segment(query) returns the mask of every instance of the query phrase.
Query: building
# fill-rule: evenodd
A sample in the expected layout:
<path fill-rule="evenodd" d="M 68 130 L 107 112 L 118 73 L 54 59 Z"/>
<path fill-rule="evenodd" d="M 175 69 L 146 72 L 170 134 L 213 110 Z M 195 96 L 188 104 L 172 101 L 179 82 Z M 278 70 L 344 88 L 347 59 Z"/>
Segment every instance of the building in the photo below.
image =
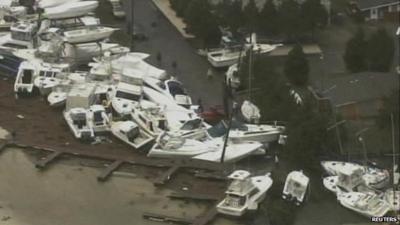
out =
<path fill-rule="evenodd" d="M 365 16 L 366 20 L 373 20 L 382 19 L 391 14 L 398 14 L 400 11 L 400 1 L 398 0 L 357 0 L 353 2 L 362 13 Z"/>
<path fill-rule="evenodd" d="M 399 91 L 399 76 L 395 73 L 362 72 L 361 72 L 355 74 L 342 76 L 326 80 L 327 90 L 329 91 L 324 92 L 324 97 L 329 100 L 333 108 L 346 120 L 370 119 L 375 117 L 378 115 L 383 103 L 383 98 L 390 95 L 394 91 Z"/>

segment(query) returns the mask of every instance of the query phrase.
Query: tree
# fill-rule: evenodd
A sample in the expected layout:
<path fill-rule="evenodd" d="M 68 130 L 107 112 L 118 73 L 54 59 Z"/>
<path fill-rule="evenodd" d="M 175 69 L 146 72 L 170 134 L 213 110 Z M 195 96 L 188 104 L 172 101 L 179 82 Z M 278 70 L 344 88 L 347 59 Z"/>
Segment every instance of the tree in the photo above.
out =
<path fill-rule="evenodd" d="M 184 16 L 184 13 L 191 0 L 170 0 L 171 8 L 173 8 L 175 11 L 177 16 L 182 17 Z"/>
<path fill-rule="evenodd" d="M 367 48 L 367 55 L 369 70 L 373 71 L 382 72 L 388 72 L 390 69 L 393 61 L 395 48 L 393 38 L 386 32 L 385 28 L 381 27 L 374 33 L 373 33 L 368 41 Z"/>
<path fill-rule="evenodd" d="M 218 16 L 218 24 L 224 26 L 226 26 L 230 28 L 232 32 L 236 32 L 237 31 L 239 27 L 243 26 L 244 23 L 242 7 L 242 4 L 240 0 L 223 0 L 215 7 L 216 13 L 217 18 Z"/>
<path fill-rule="evenodd" d="M 284 70 L 286 76 L 292 85 L 299 86 L 304 86 L 308 84 L 309 64 L 305 54 L 304 53 L 302 47 L 298 44 L 293 47 L 293 48 L 289 53 L 289 54 L 285 63 Z"/>
<path fill-rule="evenodd" d="M 347 42 L 344 57 L 343 56 L 347 69 L 352 72 L 359 72 L 364 71 L 367 69 L 367 65 L 366 52 L 367 44 L 363 30 L 359 28 L 356 34 Z"/>
<path fill-rule="evenodd" d="M 279 30 L 279 14 L 273 1 L 274 0 L 268 0 L 264 5 L 259 15 L 259 30 L 265 33 L 266 34 L 276 34 Z"/>
<path fill-rule="evenodd" d="M 288 1 L 283 1 L 282 5 L 280 7 L 279 12 L 282 30 L 287 36 L 290 39 L 296 39 L 302 31 L 302 27 L 301 12 L 299 3 L 298 3 L 294 0 L 286 0 Z"/>
<path fill-rule="evenodd" d="M 325 8 L 320 2 L 320 0 L 306 0 L 301 6 L 301 11 L 304 29 L 307 31 L 311 32 L 311 33 L 314 38 L 314 33 L 317 27 L 324 27 L 327 23 L 328 17 L 328 13 Z"/>
<path fill-rule="evenodd" d="M 249 1 L 246 5 L 243 10 L 244 20 L 245 18 L 245 24 L 248 29 L 252 32 L 255 31 L 256 27 L 258 27 L 258 23 L 259 13 L 258 9 L 255 3 L 255 0 L 249 0 Z"/>
<path fill-rule="evenodd" d="M 211 13 L 211 9 L 208 1 L 200 0 L 191 0 L 185 12 L 185 19 L 187 23 L 190 32 L 194 34 L 197 37 L 203 40 L 206 45 L 208 45 L 214 42 L 218 42 L 220 38 L 220 32 L 217 25 L 217 20 L 215 16 Z"/>
<path fill-rule="evenodd" d="M 298 168 L 302 168 L 312 170 L 318 166 L 318 158 L 327 140 L 328 135 L 326 129 L 329 121 L 324 114 L 315 113 L 311 107 L 298 107 L 291 113 L 291 117 L 286 127 L 287 135 L 287 143 L 285 147 L 285 156 Z"/>

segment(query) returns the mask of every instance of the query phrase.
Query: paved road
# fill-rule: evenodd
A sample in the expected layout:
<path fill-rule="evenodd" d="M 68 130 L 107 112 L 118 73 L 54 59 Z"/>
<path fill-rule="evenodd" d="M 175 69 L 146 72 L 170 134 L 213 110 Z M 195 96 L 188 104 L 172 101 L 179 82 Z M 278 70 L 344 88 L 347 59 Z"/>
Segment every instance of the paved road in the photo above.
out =
<path fill-rule="evenodd" d="M 156 59 L 157 54 L 160 53 L 162 57 L 162 61 L 160 67 L 167 70 L 171 74 L 177 75 L 178 79 L 183 82 L 195 104 L 199 97 L 206 106 L 221 104 L 222 100 L 221 98 L 222 94 L 221 87 L 222 78 L 221 74 L 217 75 L 212 79 L 207 79 L 206 74 L 210 66 L 205 58 L 196 54 L 196 50 L 184 39 L 167 19 L 157 9 L 150 0 L 135 0 L 134 14 L 135 18 L 135 25 L 141 29 L 149 37 L 149 41 L 136 42 L 135 47 L 135 51 L 141 51 L 152 54 L 149 60 L 155 65 L 160 64 Z M 125 0 L 125 4 L 127 13 L 127 18 L 130 18 L 129 0 Z M 171 66 L 175 60 L 178 65 L 176 70 Z M 153 23 L 157 25 L 152 26 Z"/>

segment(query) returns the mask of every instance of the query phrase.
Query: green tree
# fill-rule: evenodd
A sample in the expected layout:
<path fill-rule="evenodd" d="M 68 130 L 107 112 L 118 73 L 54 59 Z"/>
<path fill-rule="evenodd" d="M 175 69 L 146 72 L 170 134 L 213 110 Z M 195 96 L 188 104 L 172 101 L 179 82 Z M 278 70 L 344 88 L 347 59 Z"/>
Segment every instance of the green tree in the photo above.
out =
<path fill-rule="evenodd" d="M 255 0 L 249 0 L 249 1 L 245 6 L 243 10 L 244 20 L 245 18 L 245 24 L 247 28 L 251 31 L 256 31 L 254 30 L 258 27 L 259 11 L 255 3 Z"/>
<path fill-rule="evenodd" d="M 234 32 L 236 32 L 238 28 L 240 28 L 244 23 L 243 13 L 242 8 L 242 4 L 240 0 L 223 0 L 217 5 L 216 9 L 217 15 L 219 19 L 219 24 L 224 26 L 228 26 Z"/>
<path fill-rule="evenodd" d="M 371 36 L 368 41 L 367 48 L 367 55 L 369 70 L 373 71 L 384 72 L 388 72 L 390 69 L 393 61 L 395 48 L 393 39 L 387 32 L 385 28 L 381 27 L 375 32 Z"/>
<path fill-rule="evenodd" d="M 281 24 L 282 30 L 287 36 L 290 39 L 294 39 L 298 38 L 298 37 L 303 30 L 302 25 L 302 20 L 301 15 L 300 4 L 298 3 L 294 0 L 286 0 L 288 1 L 283 1 L 283 2 L 279 9 L 280 20 Z"/>
<path fill-rule="evenodd" d="M 220 33 L 218 28 L 217 21 L 216 17 L 211 13 L 211 9 L 208 1 L 200 0 L 192 0 L 187 7 L 185 13 L 185 20 L 187 23 L 190 32 L 194 34 L 197 37 L 203 40 L 206 45 L 209 45 L 215 42 L 218 42 L 220 38 Z"/>
<path fill-rule="evenodd" d="M 365 71 L 367 68 L 367 59 L 366 54 L 367 42 L 365 39 L 364 31 L 360 28 L 359 28 L 356 34 L 347 42 L 344 57 L 343 56 L 347 69 L 352 72 L 358 72 Z"/>
<path fill-rule="evenodd" d="M 279 30 L 279 14 L 277 9 L 273 1 L 274 0 L 268 0 L 264 5 L 259 15 L 259 30 L 264 33 L 267 34 L 277 34 Z"/>
<path fill-rule="evenodd" d="M 306 0 L 301 6 L 301 11 L 304 29 L 307 31 L 311 32 L 312 36 L 313 37 L 314 37 L 314 33 L 317 28 L 326 26 L 328 18 L 328 13 L 325 8 L 320 2 L 320 0 Z"/>
<path fill-rule="evenodd" d="M 293 47 L 293 48 L 289 53 L 289 54 L 285 63 L 284 70 L 286 76 L 292 85 L 299 86 L 304 86 L 308 84 L 309 64 L 305 54 L 304 53 L 302 47 L 298 44 Z"/>

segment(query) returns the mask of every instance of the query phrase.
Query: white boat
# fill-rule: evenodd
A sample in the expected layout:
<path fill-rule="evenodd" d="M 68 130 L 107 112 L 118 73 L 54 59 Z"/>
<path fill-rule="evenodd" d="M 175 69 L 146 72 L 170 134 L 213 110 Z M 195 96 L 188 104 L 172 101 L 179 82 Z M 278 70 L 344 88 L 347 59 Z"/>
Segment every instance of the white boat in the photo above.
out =
<path fill-rule="evenodd" d="M 189 95 L 188 95 L 181 82 L 180 82 L 174 78 L 169 79 L 165 81 L 161 81 L 156 79 L 147 78 L 149 79 L 145 79 L 145 83 L 155 90 L 159 92 L 174 101 L 177 104 L 189 110 L 192 105 L 192 101 Z"/>
<path fill-rule="evenodd" d="M 38 75 L 34 80 L 34 84 L 39 90 L 41 94 L 42 95 L 47 96 L 52 90 L 52 89 L 60 84 L 63 78 L 65 71 L 66 73 L 69 69 L 69 64 L 42 64 L 40 68 L 39 69 Z"/>
<path fill-rule="evenodd" d="M 396 212 L 400 211 L 400 191 L 398 190 L 389 189 L 385 191 L 384 196 L 384 200 L 391 206 L 391 210 L 395 212 Z"/>
<path fill-rule="evenodd" d="M 210 63 L 213 67 L 219 68 L 228 67 L 235 64 L 236 63 L 238 63 L 239 57 L 242 56 L 242 57 L 246 55 L 246 50 L 251 48 L 251 46 L 253 46 L 253 50 L 255 53 L 264 54 L 272 51 L 276 49 L 279 45 L 257 44 L 249 45 L 251 44 L 246 44 L 243 50 L 242 46 L 237 46 L 225 47 L 220 49 L 216 49 L 211 51 L 207 53 L 207 58 Z"/>
<path fill-rule="evenodd" d="M 365 167 L 359 164 L 347 162 L 335 161 L 322 161 L 321 164 L 325 171 L 330 175 L 338 175 L 338 171 L 343 171 L 343 169 L 350 168 L 360 168 L 363 172 L 363 178 L 365 181 L 367 186 L 377 189 L 381 189 L 385 188 L 389 184 L 390 176 L 387 170 L 371 167 Z"/>
<path fill-rule="evenodd" d="M 91 127 L 95 133 L 101 132 L 105 132 L 110 131 L 110 121 L 104 107 L 101 105 L 93 105 L 89 107 L 88 114 L 88 119 L 89 127 Z"/>
<path fill-rule="evenodd" d="M 46 8 L 53 7 L 65 4 L 66 3 L 82 1 L 80 0 L 38 0 L 37 3 L 38 3 L 38 7 L 43 9 Z"/>
<path fill-rule="evenodd" d="M 342 189 L 338 186 L 337 185 L 339 178 L 338 180 L 338 176 L 328 176 L 323 178 L 323 186 L 328 190 L 334 193 L 338 193 L 345 190 Z"/>
<path fill-rule="evenodd" d="M 88 122 L 88 120 L 87 109 L 83 108 L 73 108 L 67 111 L 64 111 L 63 115 L 70 129 L 73 133 L 73 134 L 77 139 L 88 140 L 94 138 L 94 131 Z"/>
<path fill-rule="evenodd" d="M 343 206 L 356 212 L 362 215 L 369 217 L 382 217 L 391 209 L 388 203 L 381 199 L 375 194 L 371 193 L 351 192 L 346 193 L 342 192 L 337 195 L 338 200 Z"/>
<path fill-rule="evenodd" d="M 139 127 L 152 136 L 155 137 L 163 132 L 168 129 L 168 124 L 163 111 L 161 107 L 153 103 L 149 102 L 141 102 L 138 107 L 136 107 L 132 110 L 131 115 L 132 119 Z"/>
<path fill-rule="evenodd" d="M 227 215 L 239 217 L 244 215 L 247 211 L 252 210 L 257 210 L 259 204 L 263 201 L 265 197 L 267 192 L 272 185 L 273 182 L 269 175 L 269 173 L 262 176 L 258 176 L 250 177 L 250 172 L 242 170 L 237 170 L 227 177 L 232 180 L 232 181 L 225 193 L 226 197 L 222 201 L 217 204 L 216 208 L 219 213 Z"/>
<path fill-rule="evenodd" d="M 145 145 L 153 141 L 155 139 L 145 132 L 142 131 L 137 124 L 131 121 L 120 121 L 118 122 L 113 122 L 111 126 L 111 132 L 112 132 L 114 136 L 133 147 L 136 149 L 139 149 Z"/>
<path fill-rule="evenodd" d="M 231 88 L 235 89 L 239 88 L 240 84 L 240 78 L 238 72 L 238 64 L 236 63 L 230 66 L 225 74 L 226 78 L 226 82 Z"/>
<path fill-rule="evenodd" d="M 309 178 L 301 171 L 293 171 L 288 174 L 288 175 L 286 179 L 283 191 L 282 198 L 286 200 L 293 201 L 295 201 L 295 205 L 299 205 L 303 203 L 309 187 Z"/>
<path fill-rule="evenodd" d="M 365 181 L 363 178 L 364 170 L 360 167 L 354 164 L 349 163 L 341 167 L 338 167 L 334 175 L 323 178 L 323 183 L 326 188 L 331 191 L 335 193 L 344 192 L 348 192 L 357 191 L 365 185 Z"/>
<path fill-rule="evenodd" d="M 89 27 L 85 27 L 77 29 L 66 31 L 63 32 L 64 40 L 65 42 L 74 43 L 94 42 L 108 38 L 116 29 L 115 28 L 100 26 L 87 26 Z"/>
<path fill-rule="evenodd" d="M 156 140 L 156 144 L 152 147 L 147 156 L 150 157 L 177 158 L 175 157 L 186 157 L 190 158 L 210 151 L 215 151 L 215 149 L 204 143 L 193 139 L 183 138 L 179 136 L 174 136 L 166 132 L 161 133 Z"/>
<path fill-rule="evenodd" d="M 33 91 L 34 84 L 33 84 L 36 74 L 36 67 L 31 63 L 27 61 L 23 61 L 20 65 L 18 69 L 17 77 L 16 77 L 14 85 L 14 91 L 16 94 L 21 93 L 32 93 Z"/>
<path fill-rule="evenodd" d="M 228 142 L 225 150 L 224 161 L 225 163 L 235 162 L 254 154 L 260 152 L 263 146 L 260 142 L 246 141 L 247 142 L 236 143 Z M 202 142 L 207 145 L 214 150 L 209 152 L 192 157 L 195 159 L 206 160 L 204 161 L 220 162 L 222 154 L 224 142 L 224 140 L 221 136 L 221 138 L 215 138 L 208 140 Z"/>
<path fill-rule="evenodd" d="M 245 100 L 242 104 L 241 108 L 241 112 L 246 121 L 246 122 L 253 123 L 258 123 L 261 117 L 260 111 L 258 107 L 249 101 L 247 100 Z"/>
<path fill-rule="evenodd" d="M 51 7 L 45 8 L 45 12 L 44 15 L 49 19 L 54 19 L 52 20 L 79 17 L 83 16 L 90 12 L 94 11 L 98 6 L 98 2 L 96 1 L 86 1 L 70 2 L 68 1 L 67 3 L 53 7 Z"/>
<path fill-rule="evenodd" d="M 284 132 L 285 128 L 283 126 L 273 125 L 263 125 L 245 124 L 235 120 L 232 121 L 231 129 L 229 133 L 229 138 L 232 142 L 237 143 L 245 141 L 256 141 L 265 144 L 273 142 L 278 141 L 280 136 Z M 208 135 L 212 137 L 220 137 L 225 135 L 228 129 L 228 125 L 225 121 L 221 121 L 221 122 L 212 127 L 208 129 Z"/>
<path fill-rule="evenodd" d="M 64 80 L 66 81 L 62 81 L 58 86 L 54 87 L 47 97 L 48 102 L 51 107 L 60 107 L 65 105 L 68 93 L 69 92 L 71 88 L 71 84 L 70 80 Z"/>
<path fill-rule="evenodd" d="M 150 77 L 158 80 L 162 80 L 166 79 L 167 75 L 165 70 L 162 70 L 144 61 L 149 55 L 145 53 L 135 52 L 131 52 L 110 60 L 111 62 L 112 69 L 114 73 L 121 74 L 125 71 L 131 71 L 132 73 L 141 74 L 144 79 Z"/>
<path fill-rule="evenodd" d="M 130 116 L 132 111 L 139 103 L 142 99 L 142 94 L 143 86 L 131 84 L 120 82 L 117 86 L 111 97 L 111 103 L 113 108 L 116 113 L 122 117 L 129 116 Z"/>

